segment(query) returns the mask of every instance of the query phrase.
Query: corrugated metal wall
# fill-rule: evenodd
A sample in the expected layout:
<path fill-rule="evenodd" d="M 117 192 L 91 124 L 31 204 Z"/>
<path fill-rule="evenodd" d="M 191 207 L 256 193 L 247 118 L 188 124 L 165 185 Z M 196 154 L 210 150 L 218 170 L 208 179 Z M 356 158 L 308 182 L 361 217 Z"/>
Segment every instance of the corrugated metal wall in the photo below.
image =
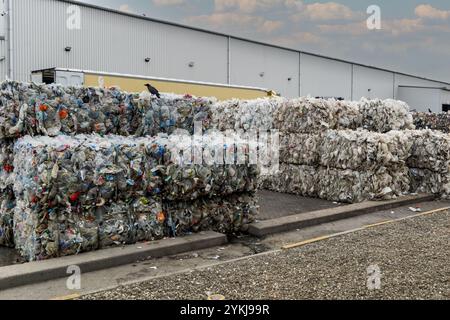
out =
<path fill-rule="evenodd" d="M 77 30 L 70 30 L 65 26 L 68 18 L 67 9 L 70 4 L 54 0 L 14 0 L 14 46 L 16 53 L 14 72 L 16 79 L 28 80 L 31 70 L 53 67 L 63 67 L 164 77 L 227 83 L 228 38 L 150 21 L 86 7 L 81 7 L 81 28 Z M 71 52 L 64 52 L 67 46 L 73 47 Z M 152 58 L 150 63 L 145 62 L 146 57 Z M 194 62 L 194 67 L 189 67 L 189 62 Z"/>
<path fill-rule="evenodd" d="M 0 81 L 5 79 L 7 72 L 8 67 L 6 58 L 7 52 L 7 44 L 5 39 L 6 35 L 6 29 L 7 31 L 6 25 L 7 19 L 6 21 L 6 16 L 2 14 L 1 16 L 0 14 L 0 58 L 2 59 L 0 62 Z M 0 12 L 4 13 L 6 9 L 5 2 L 7 0 L 0 0 Z"/>
<path fill-rule="evenodd" d="M 6 55 L 7 53 L 7 48 L 6 41 L 0 41 L 0 57 L 4 57 L 6 58 L 2 61 L 0 61 L 0 81 L 4 80 L 6 78 L 8 66 L 7 65 Z"/>
<path fill-rule="evenodd" d="M 444 85 L 443 83 L 432 81 L 422 79 L 404 75 L 396 74 L 395 77 L 395 85 L 394 83 L 396 90 L 395 95 L 395 99 L 400 99 L 399 92 L 399 86 L 410 86 L 431 87 L 443 87 Z"/>
<path fill-rule="evenodd" d="M 408 87 L 399 87 L 398 92 L 398 99 L 406 102 L 410 106 L 412 110 L 423 112 L 427 112 L 430 110 L 437 113 L 442 111 L 442 105 L 440 99 L 441 90 L 439 89 L 416 88 Z"/>
<path fill-rule="evenodd" d="M 364 96 L 369 96 L 368 89 L 372 89 L 370 96 L 384 98 L 397 96 L 398 85 L 417 85 L 444 86 L 442 83 L 424 80 L 387 71 L 379 70 L 350 63 L 253 42 L 172 25 L 85 6 L 80 6 L 81 14 L 81 29 L 69 30 L 65 24 L 70 15 L 67 11 L 72 4 L 57 0 L 13 0 L 13 77 L 18 80 L 28 81 L 32 70 L 57 67 L 132 74 L 210 82 L 263 87 L 275 90 L 287 97 L 295 97 L 301 95 L 343 97 L 347 99 L 358 99 Z M 0 75 L 3 79 L 7 71 L 7 61 L 0 62 Z M 7 53 L 7 47 L 5 41 L 0 41 L 0 51 Z M 73 47 L 71 52 L 64 52 L 67 46 Z M 148 63 L 144 62 L 147 57 L 152 60 Z"/>
<path fill-rule="evenodd" d="M 351 99 L 352 83 L 352 65 L 350 64 L 301 53 L 301 64 L 300 68 L 301 72 L 301 95 L 321 96 L 330 97 L 341 97 L 347 99 Z"/>
<path fill-rule="evenodd" d="M 274 89 L 284 96 L 293 97 L 299 95 L 299 53 L 295 52 L 235 39 L 231 39 L 231 83 L 239 85 L 254 86 Z"/>
<path fill-rule="evenodd" d="M 448 91 L 442 90 L 441 93 L 441 104 L 450 104 L 450 91 Z"/>
<path fill-rule="evenodd" d="M 358 100 L 363 97 L 370 98 L 380 98 L 385 99 L 394 97 L 394 73 L 369 68 L 356 65 L 354 65 L 353 70 L 353 99 Z"/>

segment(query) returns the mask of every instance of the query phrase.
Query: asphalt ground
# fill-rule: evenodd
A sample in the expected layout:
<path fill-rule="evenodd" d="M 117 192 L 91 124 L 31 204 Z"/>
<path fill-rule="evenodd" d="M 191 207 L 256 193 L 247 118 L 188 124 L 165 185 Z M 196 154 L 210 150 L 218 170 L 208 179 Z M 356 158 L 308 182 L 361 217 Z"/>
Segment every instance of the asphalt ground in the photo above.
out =
<path fill-rule="evenodd" d="M 144 282 L 120 286 L 112 290 L 81 296 L 85 299 L 205 299 L 211 294 L 221 294 L 227 299 L 450 299 L 450 213 L 446 211 L 395 222 L 353 232 L 296 248 L 269 253 L 229 262 L 207 268 L 159 278 Z"/>

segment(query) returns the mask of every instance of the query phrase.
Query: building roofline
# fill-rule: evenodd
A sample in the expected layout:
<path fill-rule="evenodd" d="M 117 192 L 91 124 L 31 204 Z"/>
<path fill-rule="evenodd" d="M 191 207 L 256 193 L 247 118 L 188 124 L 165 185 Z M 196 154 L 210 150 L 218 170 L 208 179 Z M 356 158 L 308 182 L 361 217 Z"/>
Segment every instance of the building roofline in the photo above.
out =
<path fill-rule="evenodd" d="M 273 44 L 232 35 L 191 26 L 164 20 L 126 12 L 110 8 L 82 2 L 74 0 L 53 0 L 91 8 L 135 18 L 154 22 L 188 29 L 229 38 L 248 42 L 280 49 L 297 53 L 304 54 L 336 61 L 381 71 L 394 73 L 398 75 L 401 75 L 423 80 L 441 83 L 450 86 L 450 82 L 436 80 L 425 77 L 379 67 L 332 57 L 319 54 Z"/>

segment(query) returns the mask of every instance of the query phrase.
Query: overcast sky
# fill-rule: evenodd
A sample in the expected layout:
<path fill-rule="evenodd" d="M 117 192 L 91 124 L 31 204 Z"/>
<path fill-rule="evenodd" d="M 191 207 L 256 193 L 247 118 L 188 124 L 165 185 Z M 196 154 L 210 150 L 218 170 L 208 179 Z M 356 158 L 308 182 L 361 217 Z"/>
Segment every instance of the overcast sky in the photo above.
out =
<path fill-rule="evenodd" d="M 302 0 L 81 0 L 86 2 L 156 18 L 213 30 L 302 50 L 376 66 L 419 75 L 450 82 L 450 0 L 338 0 L 334 1 Z M 367 8 L 371 5 L 378 5 L 381 9 L 381 30 L 368 30 L 366 21 L 368 17 Z"/>

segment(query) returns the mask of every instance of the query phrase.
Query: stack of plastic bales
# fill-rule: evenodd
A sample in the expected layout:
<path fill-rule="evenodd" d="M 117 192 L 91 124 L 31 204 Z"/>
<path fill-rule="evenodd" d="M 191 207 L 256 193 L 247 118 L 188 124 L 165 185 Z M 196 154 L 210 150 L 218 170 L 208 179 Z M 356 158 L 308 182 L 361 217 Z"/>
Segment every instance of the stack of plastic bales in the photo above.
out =
<path fill-rule="evenodd" d="M 69 87 L 28 84 L 7 81 L 0 85 L 0 135 L 1 159 L 0 185 L 3 189 L 0 200 L 0 245 L 15 246 L 26 259 L 33 260 L 74 254 L 108 246 L 158 239 L 167 236 L 176 236 L 201 230 L 215 230 L 223 232 L 237 232 L 254 220 L 258 209 L 255 195 L 258 172 L 257 168 L 246 163 L 228 162 L 219 165 L 203 162 L 191 164 L 185 160 L 190 156 L 182 142 L 194 132 L 194 123 L 202 123 L 204 132 L 210 128 L 214 99 L 162 94 L 159 99 L 145 92 L 141 94 L 128 94 L 116 89 Z M 223 153 L 224 147 L 249 148 L 243 143 L 235 145 L 212 136 L 195 148 L 221 150 L 216 157 Z M 186 150 L 180 157 L 178 150 Z M 182 128 L 184 135 L 177 133 Z"/>
<path fill-rule="evenodd" d="M 186 136 L 171 135 L 169 145 L 178 146 L 179 150 L 171 152 L 171 160 L 166 166 L 166 173 L 163 193 L 165 201 L 164 208 L 171 218 L 177 221 L 173 234 L 182 234 L 193 230 L 197 231 L 211 229 L 225 233 L 231 233 L 239 231 L 245 231 L 249 223 L 255 221 L 258 210 L 256 191 L 257 191 L 259 171 L 258 166 L 250 162 L 248 151 L 252 142 L 242 139 L 237 135 L 232 136 L 210 131 L 197 141 Z"/>
<path fill-rule="evenodd" d="M 121 136 L 109 136 L 87 135 L 48 137 L 25 137 L 17 142 L 15 148 L 15 179 L 14 190 L 17 201 L 14 217 L 15 243 L 22 255 L 30 260 L 68 255 L 110 246 L 159 239 L 166 236 L 177 236 L 199 230 L 215 230 L 227 233 L 237 231 L 254 220 L 257 208 L 255 195 L 258 169 L 248 165 L 204 163 L 195 164 L 191 162 L 193 150 L 187 142 L 189 135 L 170 135 L 162 135 L 152 138 L 125 138 Z M 210 155 L 216 150 L 223 153 L 224 141 L 215 141 L 218 137 L 200 143 L 203 154 L 207 148 Z"/>
<path fill-rule="evenodd" d="M 363 100 L 359 103 L 353 102 L 307 98 L 300 98 L 285 102 L 276 109 L 274 116 L 274 125 L 280 132 L 280 173 L 263 178 L 262 186 L 271 190 L 321 198 L 342 202 L 358 202 L 370 199 L 389 199 L 409 192 L 408 170 L 406 163 L 409 154 L 410 142 L 400 131 L 382 134 L 391 130 L 412 128 L 412 118 L 406 104 L 389 100 Z"/>
<path fill-rule="evenodd" d="M 283 134 L 281 140 L 281 158 L 283 162 L 280 166 L 280 174 L 266 178 L 264 186 L 272 190 L 308 196 L 318 197 L 334 201 L 347 202 L 358 202 L 369 199 L 388 199 L 409 192 L 408 169 L 406 165 L 411 144 L 407 137 L 398 131 L 383 134 L 371 132 L 364 130 L 357 131 L 345 130 L 328 130 L 321 134 Z"/>

